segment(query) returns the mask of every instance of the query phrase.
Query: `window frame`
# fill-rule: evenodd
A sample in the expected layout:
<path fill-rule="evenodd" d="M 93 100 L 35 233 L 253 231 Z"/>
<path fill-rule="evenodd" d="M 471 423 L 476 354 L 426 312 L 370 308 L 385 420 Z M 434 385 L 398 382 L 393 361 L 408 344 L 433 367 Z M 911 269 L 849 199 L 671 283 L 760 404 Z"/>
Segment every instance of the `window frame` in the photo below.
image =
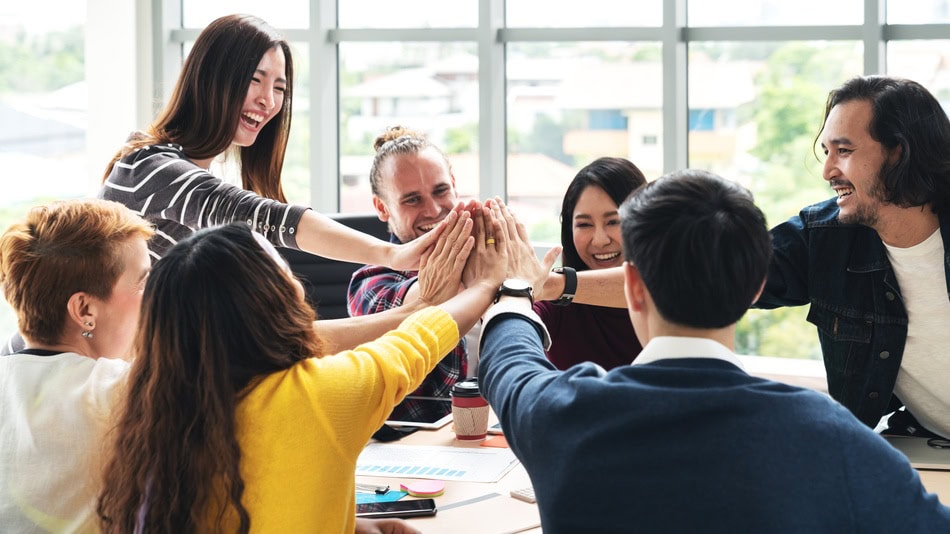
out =
<path fill-rule="evenodd" d="M 886 0 L 867 0 L 863 1 L 864 23 L 856 25 L 693 27 L 687 25 L 687 0 L 663 0 L 663 18 L 661 27 L 514 28 L 505 26 L 505 0 L 478 0 L 479 21 L 475 28 L 417 28 L 353 29 L 337 27 L 337 0 L 310 0 L 310 29 L 285 30 L 285 35 L 290 41 L 307 43 L 312 63 L 312 72 L 324 73 L 323 78 L 310 84 L 309 100 L 313 103 L 310 119 L 311 141 L 310 163 L 311 207 L 323 212 L 337 212 L 340 204 L 339 81 L 338 44 L 353 42 L 470 42 L 476 44 L 479 58 L 479 118 L 478 139 L 480 166 L 479 189 L 483 197 L 507 197 L 507 170 L 505 45 L 509 43 L 542 42 L 637 41 L 661 42 L 663 63 L 663 172 L 688 167 L 688 104 L 686 92 L 687 64 L 686 49 L 689 42 L 822 41 L 858 40 L 864 44 L 864 74 L 886 72 L 885 46 L 890 40 L 943 40 L 950 32 L 950 24 L 890 25 L 886 23 Z M 183 0 L 158 0 L 152 3 L 152 37 L 138 40 L 153 50 L 152 64 L 153 90 L 139 90 L 139 96 L 147 102 L 165 102 L 180 68 L 184 43 L 195 39 L 202 28 L 181 28 Z"/>

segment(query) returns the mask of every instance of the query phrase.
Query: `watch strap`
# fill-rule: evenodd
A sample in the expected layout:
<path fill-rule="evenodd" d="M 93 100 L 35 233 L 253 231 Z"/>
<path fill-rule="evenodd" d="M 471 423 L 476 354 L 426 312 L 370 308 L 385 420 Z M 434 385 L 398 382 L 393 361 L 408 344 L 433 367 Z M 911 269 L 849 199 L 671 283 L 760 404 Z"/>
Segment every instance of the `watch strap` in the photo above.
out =
<path fill-rule="evenodd" d="M 495 320 L 504 316 L 517 315 L 522 317 L 532 323 L 537 331 L 540 338 L 543 349 L 548 350 L 551 345 L 551 338 L 545 324 L 539 315 L 530 307 L 526 307 L 524 302 L 506 300 L 495 304 L 489 307 L 482 320 L 483 324 L 480 332 L 478 345 L 480 350 L 483 344 L 485 334 L 489 329 L 490 324 Z"/>
<path fill-rule="evenodd" d="M 577 277 L 575 268 L 565 266 L 554 269 L 554 272 L 564 275 L 564 288 L 562 294 L 557 300 L 553 301 L 553 305 L 564 306 L 571 304 L 575 296 L 577 287 Z"/>
<path fill-rule="evenodd" d="M 507 279 L 500 287 L 495 296 L 494 303 L 497 303 L 502 295 L 521 297 L 527 297 L 532 305 L 534 304 L 533 288 L 529 285 L 523 289 L 518 289 L 506 286 Z"/>

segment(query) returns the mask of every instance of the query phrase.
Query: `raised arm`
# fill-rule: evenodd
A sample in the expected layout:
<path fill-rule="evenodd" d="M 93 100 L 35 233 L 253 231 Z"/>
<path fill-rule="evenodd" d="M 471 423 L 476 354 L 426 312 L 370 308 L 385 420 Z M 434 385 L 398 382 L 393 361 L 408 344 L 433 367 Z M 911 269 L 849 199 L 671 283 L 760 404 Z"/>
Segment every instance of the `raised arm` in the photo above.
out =
<path fill-rule="evenodd" d="M 583 304 L 619 308 L 626 308 L 624 293 L 623 266 L 611 268 L 581 271 L 576 273 L 577 279 L 577 286 L 573 302 Z M 553 272 L 548 272 L 537 300 L 557 300 L 563 294 L 565 285 L 565 275 Z"/>
<path fill-rule="evenodd" d="M 504 222 L 492 216 L 491 210 L 487 207 L 476 208 L 481 212 L 475 214 L 477 230 L 473 249 L 468 258 L 464 271 L 466 289 L 439 306 L 452 315 L 458 325 L 459 331 L 463 333 L 468 331 L 478 322 L 485 311 L 491 304 L 508 271 L 510 255 L 507 235 L 503 228 Z"/>
<path fill-rule="evenodd" d="M 314 327 L 327 344 L 327 353 L 334 353 L 353 348 L 361 344 L 378 338 L 399 325 L 403 320 L 414 312 L 427 306 L 442 303 L 458 293 L 462 267 L 473 245 L 473 240 L 470 236 L 472 225 L 469 213 L 456 211 L 450 214 L 440 226 L 446 228 L 433 247 L 423 255 L 419 275 L 419 280 L 414 286 L 413 296 L 408 296 L 402 306 L 376 313 L 354 317 L 316 321 Z"/>
<path fill-rule="evenodd" d="M 565 290 L 565 278 L 563 274 L 551 272 L 549 269 L 560 246 L 549 250 L 542 261 L 535 261 L 527 251 L 533 251 L 524 226 L 498 198 L 488 202 L 493 209 L 496 217 L 504 218 L 508 229 L 512 234 L 511 247 L 518 247 L 519 254 L 512 254 L 512 262 L 525 262 L 515 269 L 519 272 L 532 274 L 531 280 L 535 288 L 535 300 L 558 300 Z M 577 273 L 577 286 L 573 301 L 577 303 L 618 308 L 626 308 L 624 293 L 623 267 L 582 271 Z"/>
<path fill-rule="evenodd" d="M 303 250 L 328 258 L 371 265 L 383 265 L 398 270 L 412 270 L 418 268 L 421 255 L 435 243 L 445 226 L 441 223 L 431 231 L 409 243 L 399 245 L 387 242 L 348 227 L 311 209 L 303 214 L 298 227 L 297 244 Z"/>

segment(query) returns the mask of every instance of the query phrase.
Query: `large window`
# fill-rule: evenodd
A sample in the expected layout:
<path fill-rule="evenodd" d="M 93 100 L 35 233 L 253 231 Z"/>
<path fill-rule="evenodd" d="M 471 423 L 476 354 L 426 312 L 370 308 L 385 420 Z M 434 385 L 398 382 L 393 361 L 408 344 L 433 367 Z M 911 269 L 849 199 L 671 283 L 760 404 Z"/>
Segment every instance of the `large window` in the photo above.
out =
<path fill-rule="evenodd" d="M 3 170 L 3 182 L 0 197 L 0 230 L 5 230 L 11 222 L 22 219 L 31 206 L 60 198 L 85 196 L 93 188 L 86 176 L 87 154 L 86 134 L 88 91 L 84 69 L 84 32 L 86 9 L 85 2 L 64 2 L 34 1 L 30 2 L 9 2 L 0 8 L 0 137 L 0 166 Z M 3 301 L 0 306 L 0 343 L 15 331 L 16 323 L 12 309 Z"/>
<path fill-rule="evenodd" d="M 509 204 L 528 228 L 533 241 L 555 243 L 560 239 L 559 214 L 564 193 L 579 169 L 598 157 L 613 156 L 630 158 L 647 176 L 657 177 L 663 172 L 662 132 L 663 95 L 659 43 L 655 42 L 536 42 L 514 43 L 507 46 L 507 182 L 505 192 Z"/>
<path fill-rule="evenodd" d="M 369 175 L 374 155 L 374 139 L 390 127 L 401 126 L 422 132 L 445 153 L 450 162 L 458 193 L 463 198 L 479 198 L 477 132 L 479 116 L 478 99 L 478 57 L 473 43 L 442 42 L 436 43 L 404 42 L 391 43 L 342 43 L 339 47 L 340 81 L 340 212 L 363 213 L 373 211 Z"/>
<path fill-rule="evenodd" d="M 862 1 L 782 0 L 585 0 L 413 0 L 401 3 L 381 0 L 279 0 L 268 4 L 246 0 L 166 0 L 130 8 L 111 0 L 76 2 L 33 0 L 3 6 L 0 45 L 6 48 L 0 84 L 0 153 L 7 178 L 0 206 L 5 215 L 51 197 L 86 195 L 116 139 L 133 127 L 142 127 L 174 83 L 182 57 L 203 26 L 216 17 L 231 12 L 254 12 L 285 32 L 292 44 L 297 73 L 292 136 L 283 176 L 289 197 L 323 211 L 370 212 L 367 180 L 373 140 L 385 127 L 399 124 L 427 132 L 448 154 L 462 194 L 469 197 L 503 196 L 517 210 L 538 243 L 556 241 L 561 194 L 579 168 L 600 155 L 625 156 L 652 178 L 686 166 L 707 168 L 750 186 L 772 225 L 829 196 L 812 146 L 827 91 L 855 74 L 889 73 L 917 79 L 950 105 L 950 2 L 943 0 Z M 740 326 L 740 352 L 817 358 L 817 337 L 801 309 L 751 313 Z M 129 111 L 104 95 L 115 84 L 115 76 L 92 76 L 87 90 L 81 65 L 86 49 L 90 60 L 108 64 L 117 76 L 127 72 L 116 65 L 135 66 L 142 71 L 120 90 L 136 85 L 135 124 L 109 128 L 103 150 L 94 131 L 112 116 Z M 121 28 L 134 28 L 140 57 L 115 59 L 126 48 L 102 44 Z M 115 16 L 120 4 L 124 10 L 120 23 L 83 34 L 84 16 Z"/>

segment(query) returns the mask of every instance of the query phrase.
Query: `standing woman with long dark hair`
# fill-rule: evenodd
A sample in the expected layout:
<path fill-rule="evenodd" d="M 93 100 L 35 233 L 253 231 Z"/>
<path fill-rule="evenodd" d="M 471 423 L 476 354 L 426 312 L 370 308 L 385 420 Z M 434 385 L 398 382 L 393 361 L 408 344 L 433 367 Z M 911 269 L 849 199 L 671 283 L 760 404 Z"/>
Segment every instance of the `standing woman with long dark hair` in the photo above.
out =
<path fill-rule="evenodd" d="M 178 243 L 154 267 L 145 288 L 126 405 L 115 430 L 116 450 L 107 468 L 98 513 L 107 532 L 257 531 L 262 532 L 352 532 L 359 524 L 355 517 L 355 465 L 360 452 L 399 401 L 416 387 L 490 305 L 508 267 L 502 224 L 493 222 L 495 240 L 478 245 L 468 272 L 478 274 L 463 292 L 458 292 L 462 269 L 475 243 L 458 224 L 443 235 L 420 263 L 420 292 L 454 296 L 443 304 L 414 313 L 395 330 L 356 349 L 329 356 L 313 327 L 314 315 L 301 286 L 269 243 L 240 223 L 203 230 Z M 432 266 L 441 265 L 450 257 L 453 283 L 433 283 Z"/>
<path fill-rule="evenodd" d="M 107 166 L 99 197 L 121 202 L 154 223 L 159 231 L 149 244 L 153 262 L 174 244 L 200 228 L 241 220 L 275 245 L 300 249 L 334 259 L 406 269 L 416 269 L 421 253 L 435 241 L 438 231 L 406 245 L 394 245 L 351 229 L 305 207 L 287 204 L 281 185 L 281 174 L 291 123 L 294 69 L 289 43 L 264 21 L 251 15 L 227 15 L 212 22 L 201 32 L 186 60 L 166 108 L 145 132 L 135 132 Z M 233 146 L 239 158 L 243 188 L 226 183 L 208 171 L 213 160 Z"/>

